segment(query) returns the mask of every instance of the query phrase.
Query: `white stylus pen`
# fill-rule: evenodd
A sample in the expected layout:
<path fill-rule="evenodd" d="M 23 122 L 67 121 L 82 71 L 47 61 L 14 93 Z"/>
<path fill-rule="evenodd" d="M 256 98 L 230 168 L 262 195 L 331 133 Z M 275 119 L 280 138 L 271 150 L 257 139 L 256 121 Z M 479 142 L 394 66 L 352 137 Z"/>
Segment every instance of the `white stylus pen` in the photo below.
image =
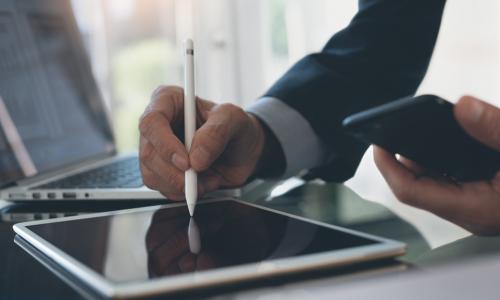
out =
<path fill-rule="evenodd" d="M 194 47 L 192 39 L 188 39 L 185 43 L 184 90 L 184 120 L 185 142 L 188 154 L 191 148 L 192 142 L 196 129 L 196 104 L 195 93 L 194 58 Z M 192 169 L 190 169 L 185 172 L 185 193 L 188 209 L 191 216 L 193 216 L 198 196 L 197 185 L 197 173 Z"/>

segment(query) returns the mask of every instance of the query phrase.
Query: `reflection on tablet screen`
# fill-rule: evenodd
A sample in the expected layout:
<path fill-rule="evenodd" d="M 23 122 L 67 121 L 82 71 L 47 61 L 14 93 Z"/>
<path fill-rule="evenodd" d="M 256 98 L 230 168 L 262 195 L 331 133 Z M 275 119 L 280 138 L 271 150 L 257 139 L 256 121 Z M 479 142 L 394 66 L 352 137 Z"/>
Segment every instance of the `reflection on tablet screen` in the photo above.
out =
<path fill-rule="evenodd" d="M 233 201 L 222 201 L 209 203 L 199 203 L 194 219 L 190 218 L 186 206 L 160 209 L 152 212 L 147 211 L 66 222 L 30 226 L 31 230 L 76 259 L 113 282 L 143 281 L 147 279 L 258 262 L 269 260 L 375 244 L 376 241 L 320 226 Z"/>

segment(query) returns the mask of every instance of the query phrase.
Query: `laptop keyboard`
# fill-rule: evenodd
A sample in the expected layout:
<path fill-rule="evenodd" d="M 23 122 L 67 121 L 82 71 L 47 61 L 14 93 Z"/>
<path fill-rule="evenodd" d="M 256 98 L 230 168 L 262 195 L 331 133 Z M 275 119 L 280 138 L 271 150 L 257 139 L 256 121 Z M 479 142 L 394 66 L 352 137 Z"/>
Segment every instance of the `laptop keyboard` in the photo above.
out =
<path fill-rule="evenodd" d="M 137 188 L 143 186 L 143 182 L 139 168 L 138 157 L 128 157 L 118 161 L 101 167 L 77 174 L 58 180 L 33 188 L 31 189 L 53 189 L 96 188 Z"/>

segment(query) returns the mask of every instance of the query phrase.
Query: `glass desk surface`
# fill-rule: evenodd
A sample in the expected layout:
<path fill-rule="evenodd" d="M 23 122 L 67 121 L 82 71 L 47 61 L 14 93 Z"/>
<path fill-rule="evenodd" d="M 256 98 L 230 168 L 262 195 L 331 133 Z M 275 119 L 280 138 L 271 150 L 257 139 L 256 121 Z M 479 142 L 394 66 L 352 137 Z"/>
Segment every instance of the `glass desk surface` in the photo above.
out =
<path fill-rule="evenodd" d="M 277 286 L 299 286 L 309 281 L 313 286 L 326 284 L 334 286 L 335 282 L 355 281 L 366 276 L 391 276 L 394 272 L 398 273 L 413 269 L 418 270 L 444 265 L 457 265 L 500 252 L 500 237 L 482 237 L 472 236 L 435 216 L 415 210 L 413 214 L 382 202 L 386 199 L 364 199 L 346 185 L 314 181 L 306 183 L 295 178 L 284 182 L 275 182 L 267 181 L 255 187 L 243 189 L 243 198 L 247 201 L 297 215 L 356 230 L 404 242 L 408 245 L 407 253 L 392 263 L 378 264 L 318 274 L 306 274 L 302 276 L 239 286 L 234 288 L 214 291 L 210 294 L 192 295 L 193 298 L 205 298 L 209 296 L 223 296 L 229 298 L 237 297 L 238 293 L 264 289 L 264 293 L 274 293 Z M 13 222 L 25 221 L 21 211 L 5 213 L 5 208 L 0 225 L 0 263 L 3 267 L 3 274 L 0 278 L 0 298 L 27 298 L 44 294 L 48 298 L 82 299 L 82 295 L 75 291 L 14 244 L 12 226 Z M 65 213 L 58 210 L 58 205 L 45 205 L 46 210 L 40 213 L 42 217 L 61 216 Z M 63 207 L 73 215 L 80 209 L 89 212 L 87 203 L 84 207 L 69 205 Z M 90 211 L 103 210 L 111 210 L 110 206 L 102 205 L 99 209 L 94 202 Z M 27 218 L 41 218 L 31 206 Z M 141 206 L 135 202 L 134 206 Z"/>

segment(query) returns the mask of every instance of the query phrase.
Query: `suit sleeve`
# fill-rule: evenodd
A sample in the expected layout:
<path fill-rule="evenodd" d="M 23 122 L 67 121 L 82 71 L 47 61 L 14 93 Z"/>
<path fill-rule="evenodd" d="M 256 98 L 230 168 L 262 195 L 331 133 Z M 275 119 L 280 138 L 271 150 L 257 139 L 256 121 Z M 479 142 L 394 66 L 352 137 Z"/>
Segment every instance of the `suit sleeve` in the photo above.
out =
<path fill-rule="evenodd" d="M 347 27 L 333 36 L 321 52 L 308 55 L 297 63 L 280 79 L 270 89 L 264 96 L 278 99 L 297 112 L 306 120 L 328 150 L 328 160 L 320 167 L 310 170 L 310 176 L 332 181 L 342 182 L 353 176 L 368 145 L 363 144 L 344 134 L 341 129 L 341 123 L 344 118 L 354 113 L 415 93 L 427 70 L 439 31 L 445 0 L 359 0 L 359 11 Z M 300 145 L 301 137 L 296 136 L 296 143 Z"/>

